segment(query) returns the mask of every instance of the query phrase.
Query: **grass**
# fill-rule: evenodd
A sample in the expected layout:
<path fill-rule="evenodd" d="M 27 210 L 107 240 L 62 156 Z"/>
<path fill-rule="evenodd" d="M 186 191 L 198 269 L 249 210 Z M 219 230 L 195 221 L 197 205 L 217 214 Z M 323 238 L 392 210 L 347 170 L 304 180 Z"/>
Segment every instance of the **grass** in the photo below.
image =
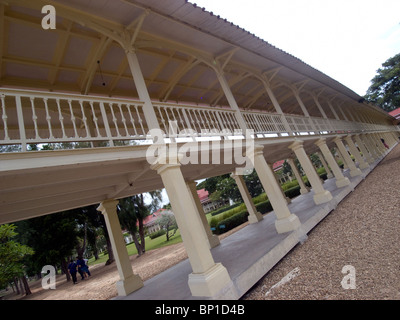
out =
<path fill-rule="evenodd" d="M 148 251 L 167 246 L 181 242 L 182 242 L 182 240 L 179 229 L 178 229 L 176 233 L 173 237 L 170 237 L 170 239 L 167 243 L 166 238 L 166 237 L 167 236 L 163 235 L 154 239 L 151 239 L 147 236 L 145 239 L 145 243 L 146 251 Z M 95 260 L 94 257 L 90 258 L 88 262 L 88 265 L 95 265 L 100 263 L 104 263 L 106 262 L 108 258 L 108 254 L 103 254 L 103 253 L 99 255 L 99 259 Z M 127 248 L 128 254 L 129 256 L 137 254 L 137 250 L 135 244 L 132 242 L 126 246 Z"/>

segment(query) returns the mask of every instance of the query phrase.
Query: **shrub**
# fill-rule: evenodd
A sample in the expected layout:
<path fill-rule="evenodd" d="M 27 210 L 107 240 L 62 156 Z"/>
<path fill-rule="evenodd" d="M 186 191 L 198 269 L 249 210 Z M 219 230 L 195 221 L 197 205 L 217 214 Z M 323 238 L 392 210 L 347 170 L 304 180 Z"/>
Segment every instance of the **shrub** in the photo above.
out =
<path fill-rule="evenodd" d="M 227 205 L 223 207 L 219 208 L 215 210 L 210 213 L 212 217 L 213 216 L 214 216 L 229 210 L 234 208 L 240 205 L 242 203 L 236 203 L 232 205 Z"/>
<path fill-rule="evenodd" d="M 261 202 L 255 205 L 257 211 L 263 214 L 264 214 L 273 210 L 272 205 L 271 205 L 269 200 L 268 200 Z"/>
<path fill-rule="evenodd" d="M 291 199 L 299 195 L 300 195 L 300 186 L 298 185 L 292 188 L 288 189 L 284 192 L 287 197 Z"/>
<path fill-rule="evenodd" d="M 243 210 L 227 218 L 222 220 L 216 225 L 214 233 L 219 234 L 225 233 L 226 232 L 247 221 L 248 219 L 248 214 L 247 210 Z M 221 226 L 225 226 L 222 229 Z"/>
<path fill-rule="evenodd" d="M 263 202 L 267 200 L 268 200 L 268 198 L 265 192 L 257 196 L 252 199 L 254 204 L 256 205 L 257 204 L 261 202 Z"/>
<path fill-rule="evenodd" d="M 156 231 L 149 235 L 150 239 L 154 239 L 163 235 L 167 233 L 166 232 L 164 229 L 163 229 Z"/>

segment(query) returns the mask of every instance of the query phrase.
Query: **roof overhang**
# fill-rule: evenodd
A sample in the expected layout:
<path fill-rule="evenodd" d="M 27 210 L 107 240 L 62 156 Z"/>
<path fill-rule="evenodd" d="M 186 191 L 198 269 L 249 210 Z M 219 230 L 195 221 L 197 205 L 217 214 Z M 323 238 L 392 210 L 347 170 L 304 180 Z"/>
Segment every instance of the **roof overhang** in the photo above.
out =
<path fill-rule="evenodd" d="M 217 65 L 222 68 L 240 108 L 276 112 L 265 90 L 263 80 L 268 82 L 285 113 L 302 114 L 291 89 L 301 90 L 301 97 L 309 110 L 310 115 L 321 116 L 314 102 L 314 96 L 318 96 L 329 117 L 329 110 L 324 104 L 329 100 L 345 107 L 357 104 L 361 97 L 340 83 L 298 59 L 228 21 L 184 0 L 57 0 L 51 1 L 31 0 L 0 1 L 0 13 L 3 23 L 0 29 L 4 39 L 0 48 L 0 86 L 30 88 L 95 95 L 138 97 L 124 50 L 115 35 L 134 34 L 134 44 L 150 96 L 153 100 L 221 106 L 228 106 L 215 71 Z M 43 29 L 41 23 L 45 15 L 40 10 L 47 4 L 53 5 L 56 10 L 56 29 Z"/>

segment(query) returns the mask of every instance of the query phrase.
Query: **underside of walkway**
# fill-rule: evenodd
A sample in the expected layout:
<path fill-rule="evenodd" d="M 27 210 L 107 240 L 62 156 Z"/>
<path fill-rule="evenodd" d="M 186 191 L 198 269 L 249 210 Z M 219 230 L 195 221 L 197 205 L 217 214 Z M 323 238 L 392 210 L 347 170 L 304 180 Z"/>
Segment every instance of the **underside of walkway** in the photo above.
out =
<path fill-rule="evenodd" d="M 297 197 L 288 205 L 291 212 L 299 217 L 302 224 L 300 228 L 288 233 L 278 234 L 274 225 L 276 218 L 274 212 L 266 214 L 263 220 L 255 224 L 250 224 L 221 241 L 220 245 L 211 250 L 214 260 L 223 264 L 227 269 L 232 281 L 232 286 L 221 291 L 216 299 L 237 299 L 241 297 L 293 248 L 299 243 L 306 240 L 307 234 L 343 200 L 375 167 L 383 159 L 380 158 L 368 168 L 362 170 L 362 175 L 351 177 L 349 170 L 345 170 L 344 174 L 352 183 L 346 187 L 336 188 L 335 179 L 329 179 L 325 181 L 324 188 L 332 193 L 333 198 L 330 202 L 315 206 L 313 199 L 314 192 L 312 190 L 308 193 Z M 141 300 L 167 300 L 208 299 L 205 297 L 193 297 L 188 286 L 187 277 L 192 271 L 189 261 L 186 260 L 143 283 L 144 287 L 124 297 L 118 297 L 114 299 Z"/>

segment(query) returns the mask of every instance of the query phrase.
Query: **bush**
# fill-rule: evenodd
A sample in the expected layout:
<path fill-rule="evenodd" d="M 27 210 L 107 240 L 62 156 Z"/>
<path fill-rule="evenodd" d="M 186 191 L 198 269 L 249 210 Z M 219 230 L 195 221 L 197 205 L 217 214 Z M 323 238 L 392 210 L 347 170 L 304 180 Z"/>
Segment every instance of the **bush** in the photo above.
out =
<path fill-rule="evenodd" d="M 217 224 L 213 233 L 220 234 L 224 233 L 242 224 L 248 220 L 248 214 L 247 210 L 243 210 L 227 218 L 222 220 Z M 222 229 L 221 226 L 225 226 Z"/>
<path fill-rule="evenodd" d="M 292 188 L 288 189 L 284 192 L 287 197 L 291 199 L 299 195 L 300 195 L 300 186 L 298 185 Z"/>
<path fill-rule="evenodd" d="M 255 205 L 257 211 L 263 214 L 264 214 L 273 210 L 272 205 L 271 205 L 269 200 L 268 200 L 261 202 Z"/>
<path fill-rule="evenodd" d="M 149 235 L 150 239 L 154 239 L 163 235 L 166 234 L 166 231 L 163 229 L 160 230 L 155 232 Z"/>
<path fill-rule="evenodd" d="M 219 222 L 223 220 L 227 219 L 236 214 L 244 210 L 247 210 L 245 205 L 246 204 L 242 203 L 241 204 L 233 208 L 222 213 L 217 216 L 212 217 L 209 223 L 211 228 L 216 228 Z"/>
<path fill-rule="evenodd" d="M 234 208 L 240 205 L 242 203 L 236 203 L 232 205 L 227 205 L 222 207 L 215 210 L 210 213 L 212 217 L 213 216 L 214 216 L 229 210 Z"/>
<path fill-rule="evenodd" d="M 267 200 L 268 200 L 268 198 L 265 192 L 261 194 L 253 198 L 252 197 L 253 202 L 255 205 L 261 202 L 263 202 Z"/>

